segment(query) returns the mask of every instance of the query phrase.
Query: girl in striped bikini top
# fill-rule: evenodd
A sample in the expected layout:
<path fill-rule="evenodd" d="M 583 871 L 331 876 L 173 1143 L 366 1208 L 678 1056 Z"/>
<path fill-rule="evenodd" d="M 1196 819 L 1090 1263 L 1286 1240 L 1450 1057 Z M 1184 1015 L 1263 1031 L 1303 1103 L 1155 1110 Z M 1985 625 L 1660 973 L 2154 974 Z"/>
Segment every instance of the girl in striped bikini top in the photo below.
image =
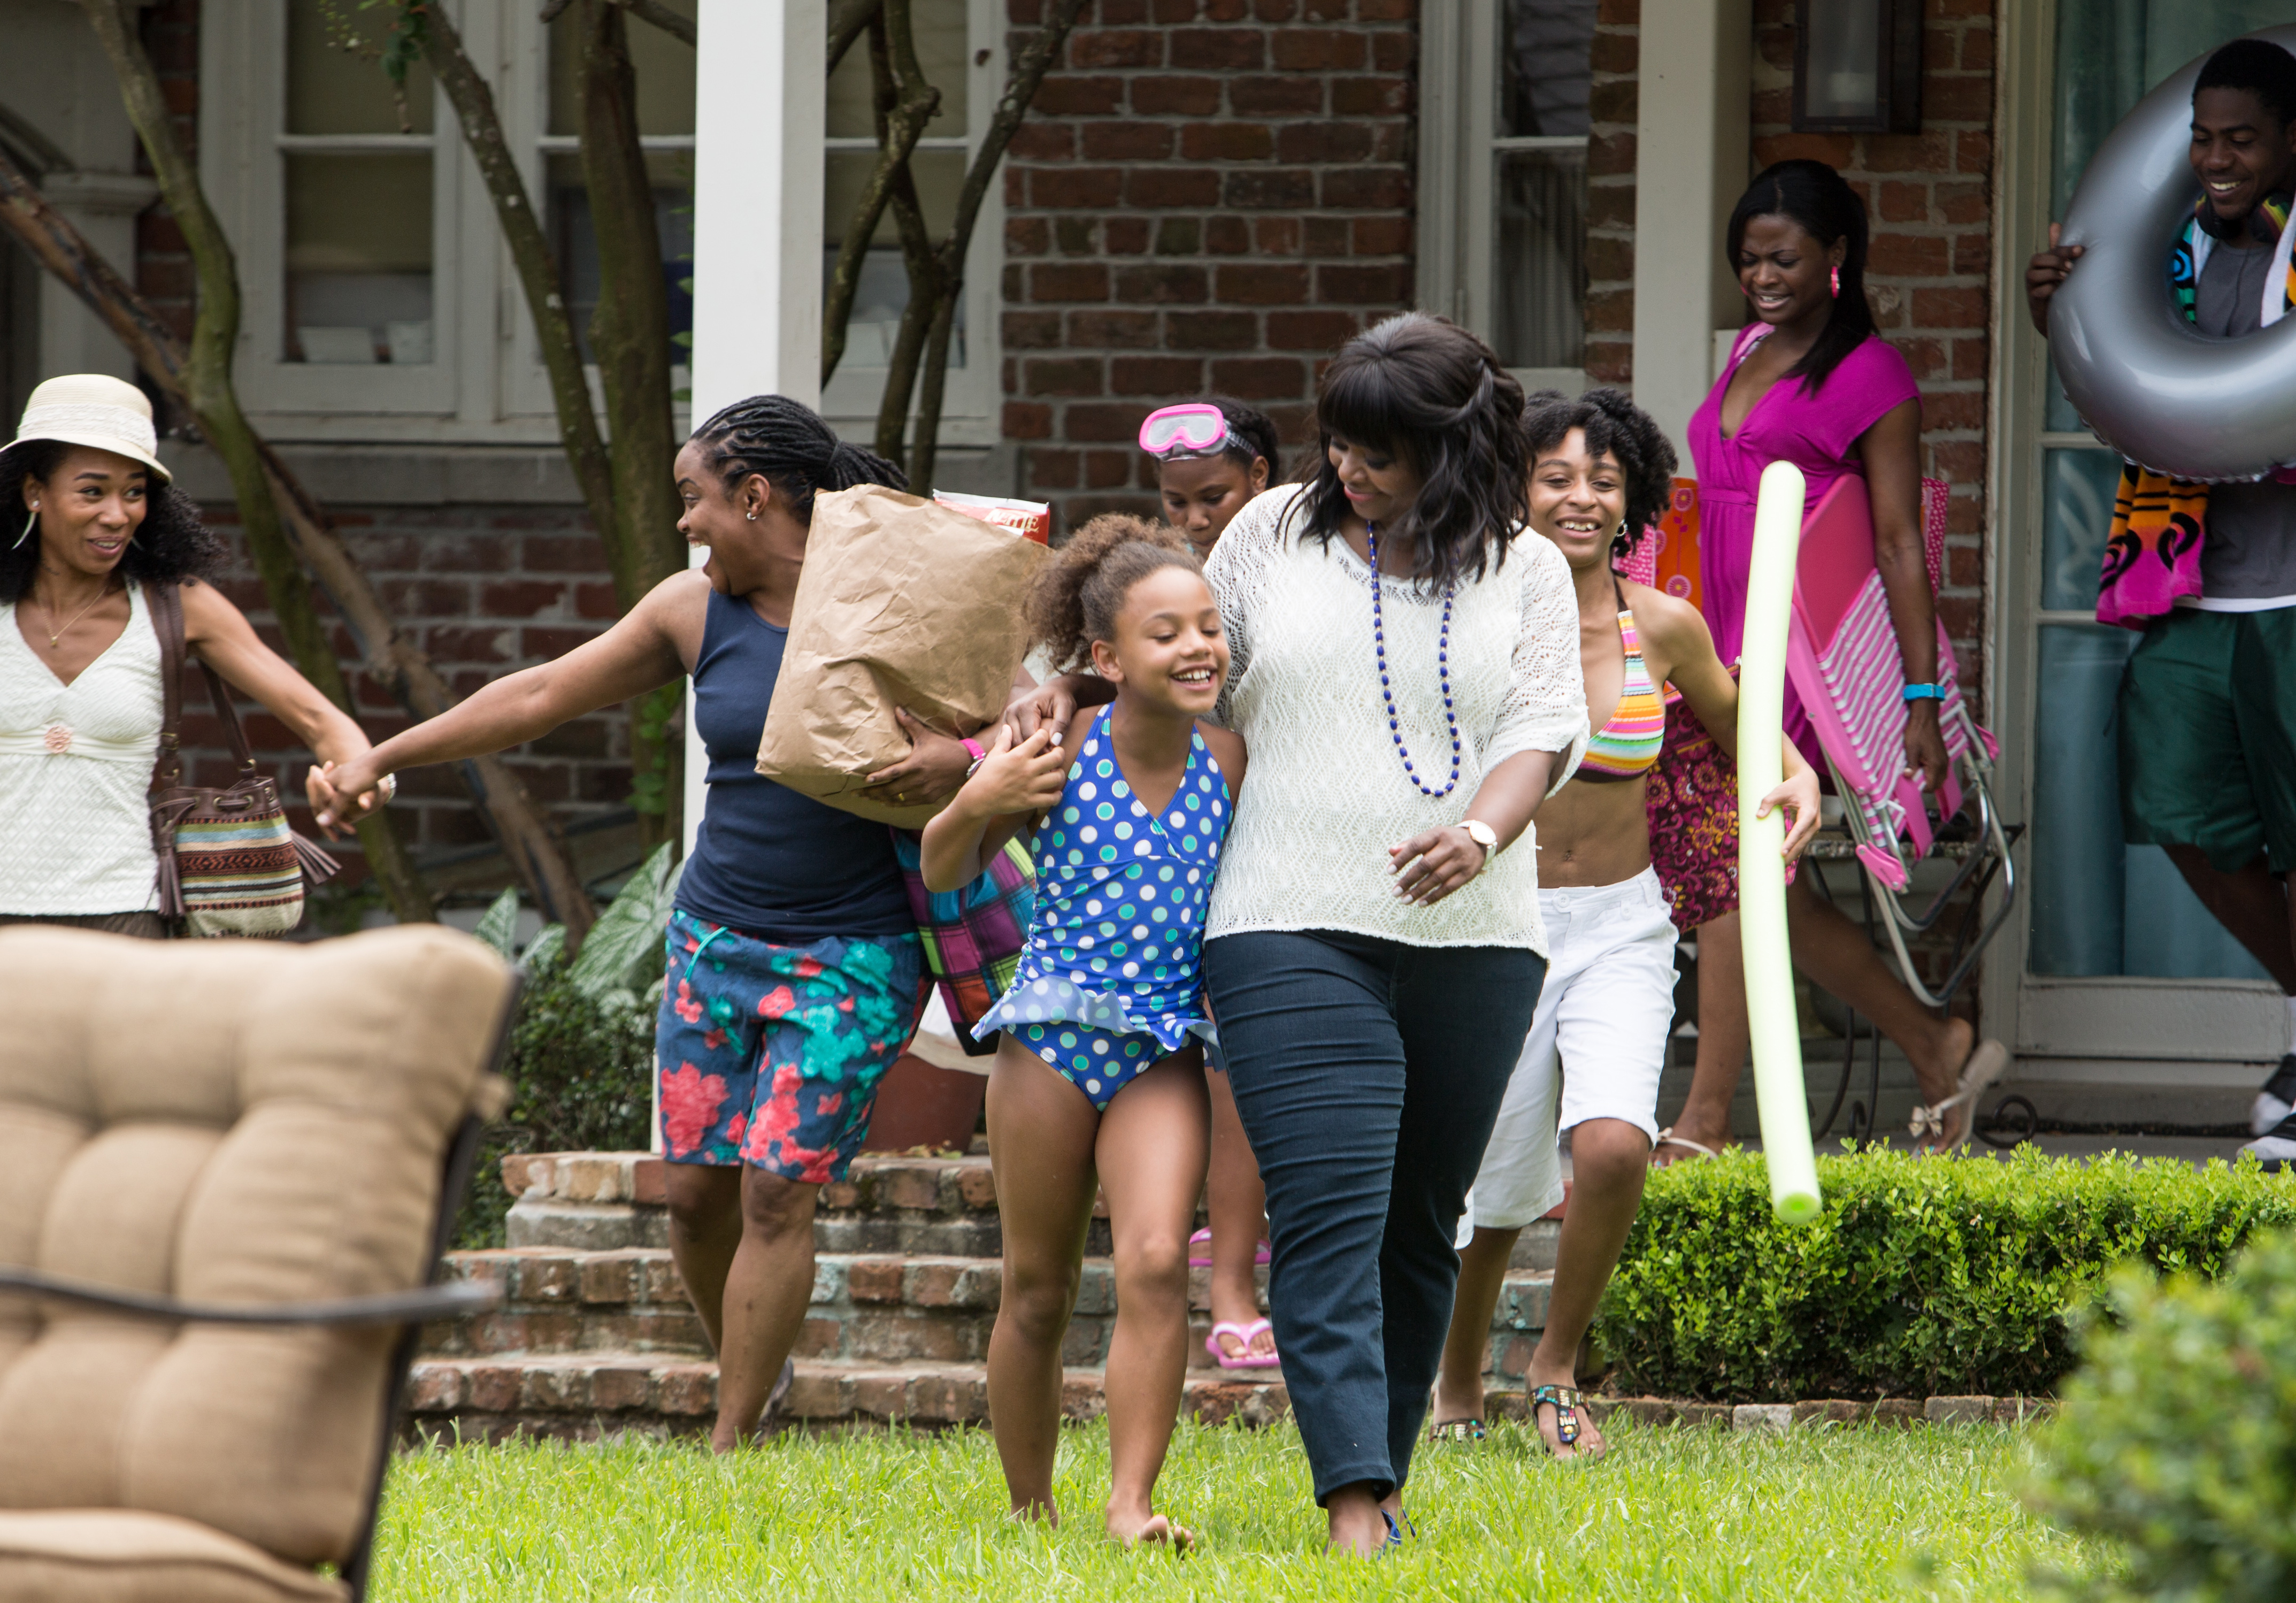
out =
<path fill-rule="evenodd" d="M 1611 588 L 1617 601 L 1617 625 L 1625 659 L 1621 695 L 1612 714 L 1600 728 L 1592 731 L 1577 777 L 1595 782 L 1617 782 L 1642 778 L 1655 763 L 1663 744 L 1667 703 L 1648 672 L 1634 617 L 1615 573 Z"/>

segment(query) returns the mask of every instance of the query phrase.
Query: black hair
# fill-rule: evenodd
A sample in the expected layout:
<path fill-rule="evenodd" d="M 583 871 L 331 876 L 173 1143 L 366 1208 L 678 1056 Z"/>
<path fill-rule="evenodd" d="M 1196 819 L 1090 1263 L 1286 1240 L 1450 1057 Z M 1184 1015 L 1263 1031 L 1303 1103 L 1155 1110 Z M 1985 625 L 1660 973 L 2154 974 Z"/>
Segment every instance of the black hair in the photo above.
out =
<path fill-rule="evenodd" d="M 1200 574 L 1202 567 L 1184 537 L 1168 525 L 1129 514 L 1108 514 L 1094 518 L 1075 531 L 1033 580 L 1023 606 L 1033 645 L 1049 648 L 1056 670 L 1066 671 L 1089 665 L 1093 642 L 1113 639 L 1116 618 L 1133 587 L 1153 572 L 1173 566 Z"/>
<path fill-rule="evenodd" d="M 1868 251 L 1868 219 L 1863 201 L 1833 168 L 1813 159 L 1794 159 L 1773 164 L 1757 176 L 1731 214 L 1726 229 L 1726 258 L 1734 278 L 1739 271 L 1739 259 L 1747 226 L 1756 217 L 1778 216 L 1795 223 L 1826 250 L 1846 240 L 1839 284 L 1828 322 L 1808 351 L 1781 377 L 1801 377 L 1806 392 L 1815 395 L 1838 366 L 1877 329 L 1863 285 Z"/>
<path fill-rule="evenodd" d="M 816 492 L 840 490 L 870 482 L 906 490 L 908 481 L 898 467 L 870 451 L 844 440 L 811 408 L 781 395 L 756 396 L 724 408 L 695 430 L 691 439 L 705 446 L 708 464 L 721 474 L 729 496 L 750 475 L 763 475 L 788 502 L 795 517 L 808 522 Z"/>
<path fill-rule="evenodd" d="M 1253 459 L 1263 459 L 1267 463 L 1271 481 L 1280 473 L 1280 443 L 1275 424 L 1265 414 L 1235 399 L 1215 396 L 1208 403 L 1218 407 L 1226 421 L 1229 437 L 1223 454 L 1249 472 Z"/>
<path fill-rule="evenodd" d="M 205 525 L 198 506 L 186 493 L 147 471 L 145 514 L 113 571 L 123 578 L 144 583 L 174 583 L 209 577 L 221 565 L 226 554 L 223 541 Z M 13 545 L 28 516 L 21 488 L 26 478 L 45 484 L 52 479 L 72 446 L 66 442 L 35 439 L 0 452 L 0 604 L 13 604 L 29 591 L 37 568 L 40 545 L 37 535 Z"/>
<path fill-rule="evenodd" d="M 1665 511 L 1670 500 L 1677 458 L 1673 448 L 1655 421 L 1616 388 L 1597 388 L 1572 399 L 1552 389 L 1533 393 L 1526 401 L 1523 429 L 1533 464 L 1540 454 L 1554 448 L 1574 429 L 1583 430 L 1589 456 L 1609 455 L 1618 462 L 1626 483 L 1624 522 L 1611 548 L 1620 557 L 1628 554 Z"/>
<path fill-rule="evenodd" d="M 1327 547 L 1348 514 L 1348 502 L 1328 451 L 1334 437 L 1397 456 L 1423 481 L 1415 502 L 1387 532 L 1408 543 L 1414 578 L 1427 588 L 1445 587 L 1504 563 L 1507 547 L 1528 519 L 1528 450 L 1521 431 L 1522 390 L 1488 346 L 1466 330 L 1429 313 L 1407 312 L 1385 320 L 1346 342 L 1323 376 L 1316 400 L 1317 452 L 1311 471 L 1304 471 L 1309 533 Z"/>
<path fill-rule="evenodd" d="M 2296 123 L 2296 58 L 2286 48 L 2268 39 L 2238 38 L 2214 51 L 2202 68 L 2194 84 L 2194 99 L 2206 89 L 2224 88 L 2250 91 L 2278 119 L 2284 129 Z"/>

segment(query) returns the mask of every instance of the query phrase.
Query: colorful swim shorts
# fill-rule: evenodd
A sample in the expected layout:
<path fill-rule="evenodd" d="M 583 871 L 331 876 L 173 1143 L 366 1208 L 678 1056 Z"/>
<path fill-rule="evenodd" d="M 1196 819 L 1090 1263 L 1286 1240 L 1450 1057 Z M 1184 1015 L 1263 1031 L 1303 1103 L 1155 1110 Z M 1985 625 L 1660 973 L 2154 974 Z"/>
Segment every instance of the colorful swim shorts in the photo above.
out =
<path fill-rule="evenodd" d="M 672 1163 L 758 1167 L 791 1180 L 817 1184 L 840 1180 L 866 1135 L 878 1082 L 910 1040 L 922 1003 L 922 943 L 911 936 L 828 938 L 802 946 L 780 946 L 677 911 L 668 921 L 665 996 L 657 1019 L 657 1062 L 665 1155 Z"/>

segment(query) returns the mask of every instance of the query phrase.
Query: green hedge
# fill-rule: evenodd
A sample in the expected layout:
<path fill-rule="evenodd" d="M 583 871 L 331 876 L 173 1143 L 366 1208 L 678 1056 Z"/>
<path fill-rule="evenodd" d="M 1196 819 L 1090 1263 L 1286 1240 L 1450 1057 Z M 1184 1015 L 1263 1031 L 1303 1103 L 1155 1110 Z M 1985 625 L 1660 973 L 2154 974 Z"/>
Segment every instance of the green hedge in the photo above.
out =
<path fill-rule="evenodd" d="M 2128 1559 L 2126 1574 L 2097 1595 L 2175 1598 L 2245 1603 L 2296 1597 L 2296 1236 L 2278 1231 L 2257 1243 L 2218 1281 L 2184 1274 L 2159 1281 L 2129 1270 L 2116 1276 L 2087 1342 L 2084 1366 L 2067 1385 L 2059 1419 L 2046 1434 L 2028 1500 L 2054 1522 L 2119 1544 Z"/>
<path fill-rule="evenodd" d="M 1820 1159 L 1824 1215 L 1807 1229 L 1775 1222 L 1760 1157 L 1738 1152 L 1655 1171 L 1595 1332 L 1618 1390 L 1726 1401 L 2050 1393 L 2074 1363 L 2078 1323 L 2115 1266 L 2130 1260 L 2212 1278 L 2253 1230 L 2296 1222 L 2296 1178 L 2265 1174 L 2250 1160 L 2237 1169 L 2111 1156 L 2085 1163 L 2046 1157 L 2029 1148 L 2011 1157 L 1925 1158 L 1877 1150 Z"/>

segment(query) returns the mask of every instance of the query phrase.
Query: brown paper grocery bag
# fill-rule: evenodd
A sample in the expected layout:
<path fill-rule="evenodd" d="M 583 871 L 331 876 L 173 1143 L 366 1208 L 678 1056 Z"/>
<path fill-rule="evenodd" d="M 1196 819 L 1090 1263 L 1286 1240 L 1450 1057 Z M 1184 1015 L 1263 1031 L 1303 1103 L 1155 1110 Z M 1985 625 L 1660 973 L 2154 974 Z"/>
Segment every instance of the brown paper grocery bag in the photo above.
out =
<path fill-rule="evenodd" d="M 761 737 L 756 771 L 793 789 L 862 817 L 910 827 L 922 826 L 936 809 L 887 805 L 858 795 L 869 775 L 901 760 L 911 748 L 893 711 L 901 706 L 942 732 L 971 731 L 1002 713 L 1027 644 L 1020 607 L 1024 592 L 1048 552 L 1012 530 L 880 485 L 816 495 L 783 660 Z"/>

